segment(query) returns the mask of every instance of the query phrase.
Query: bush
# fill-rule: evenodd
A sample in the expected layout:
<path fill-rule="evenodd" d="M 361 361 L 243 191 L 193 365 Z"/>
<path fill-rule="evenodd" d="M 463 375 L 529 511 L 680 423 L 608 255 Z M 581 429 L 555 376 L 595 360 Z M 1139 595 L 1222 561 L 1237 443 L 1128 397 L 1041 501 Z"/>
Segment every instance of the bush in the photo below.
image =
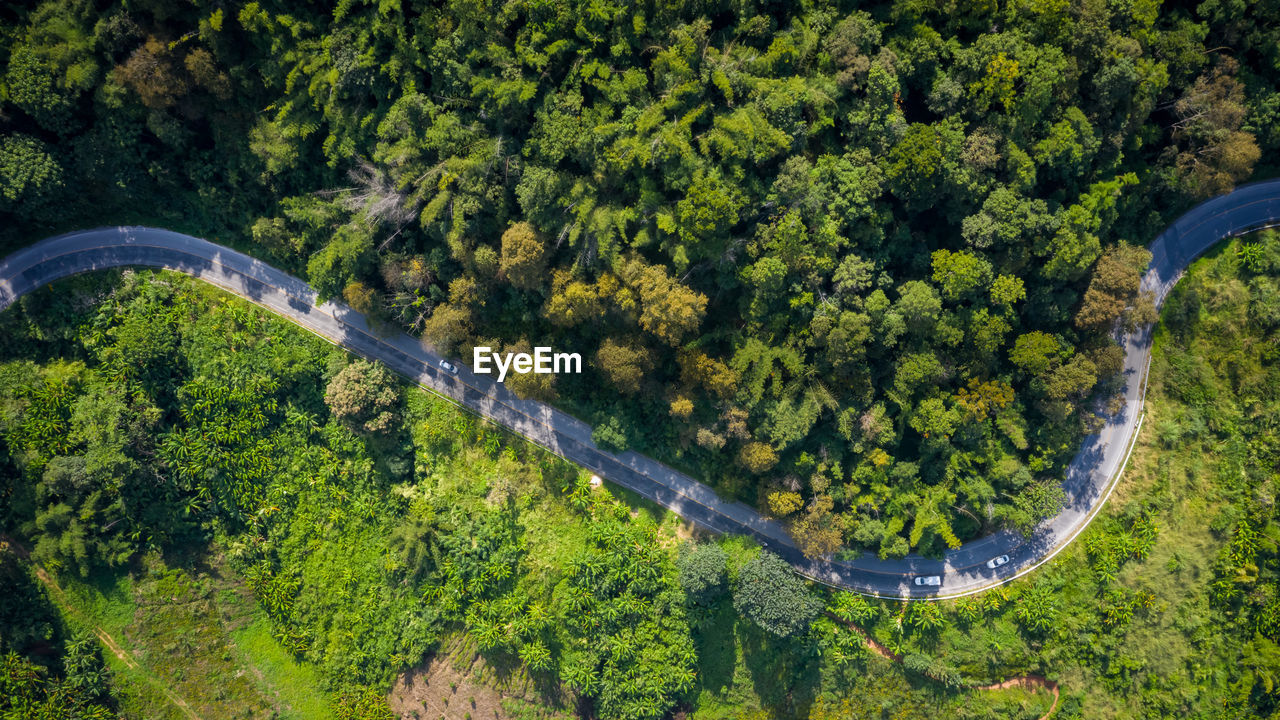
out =
<path fill-rule="evenodd" d="M 821 611 L 821 602 L 809 593 L 804 581 L 794 575 L 790 566 L 777 555 L 765 551 L 745 565 L 739 573 L 735 589 L 734 606 L 738 613 L 754 622 L 767 631 L 780 637 L 790 637 L 804 633 Z"/>
<path fill-rule="evenodd" d="M 397 416 L 395 411 L 400 400 L 394 377 L 384 366 L 359 359 L 346 366 L 329 382 L 325 396 L 325 400 L 334 416 L 352 428 L 371 433 L 384 432 L 393 427 Z"/>
<path fill-rule="evenodd" d="M 46 208 L 63 185 L 63 170 L 46 144 L 34 138 L 23 135 L 0 137 L 0 212 L 10 212 L 27 217 L 33 217 Z"/>
<path fill-rule="evenodd" d="M 719 545 L 713 544 L 694 545 L 688 552 L 682 553 L 678 561 L 678 580 L 686 595 L 687 600 L 692 604 L 709 605 L 719 598 L 727 588 L 727 555 Z"/>
<path fill-rule="evenodd" d="M 619 452 L 625 450 L 629 443 L 623 424 L 616 416 L 611 416 L 592 430 L 592 441 L 602 449 L 614 452 Z"/>

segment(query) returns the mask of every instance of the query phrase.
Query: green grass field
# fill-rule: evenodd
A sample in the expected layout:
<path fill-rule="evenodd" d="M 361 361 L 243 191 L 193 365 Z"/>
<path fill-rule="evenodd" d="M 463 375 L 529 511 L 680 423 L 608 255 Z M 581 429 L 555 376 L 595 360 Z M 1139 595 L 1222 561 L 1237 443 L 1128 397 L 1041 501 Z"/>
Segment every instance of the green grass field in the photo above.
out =
<path fill-rule="evenodd" d="M 282 720 L 331 719 L 329 700 L 314 669 L 293 659 L 272 636 L 267 621 L 237 577 L 224 575 L 225 569 L 207 567 L 194 571 L 169 566 L 157 556 L 146 557 L 142 571 L 135 573 L 99 573 L 88 579 L 60 578 L 61 595 L 54 598 L 67 621 L 75 627 L 107 634 L 129 657 L 121 659 L 107 646 L 103 653 L 114 675 L 123 718 L 191 718 L 173 697 L 179 698 L 200 718 L 278 718 Z"/>

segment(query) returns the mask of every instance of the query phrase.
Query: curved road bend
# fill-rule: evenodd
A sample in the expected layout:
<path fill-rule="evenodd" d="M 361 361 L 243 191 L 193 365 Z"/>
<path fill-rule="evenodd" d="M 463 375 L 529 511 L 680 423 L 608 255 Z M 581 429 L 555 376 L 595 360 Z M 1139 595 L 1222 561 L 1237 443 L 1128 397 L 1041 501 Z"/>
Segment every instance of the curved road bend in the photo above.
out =
<path fill-rule="evenodd" d="M 116 227 L 84 231 L 47 239 L 14 253 L 0 263 L 0 310 L 24 294 L 63 277 L 94 270 L 126 266 L 148 266 L 183 272 L 250 300 L 359 355 L 382 362 L 421 385 L 646 498 L 711 531 L 748 534 L 789 561 L 800 574 L 823 583 L 865 594 L 893 598 L 951 597 L 971 593 L 1020 576 L 1048 560 L 1082 530 L 1102 504 L 1126 458 L 1139 424 L 1152 336 L 1149 327 L 1122 338 L 1125 349 L 1126 405 L 1097 435 L 1090 436 L 1067 469 L 1064 484 L 1068 503 L 1060 514 L 1041 524 L 1029 538 L 1004 530 L 947 552 L 941 560 L 912 555 L 896 560 L 881 560 L 869 554 L 847 561 L 817 561 L 804 558 L 782 526 L 741 503 L 721 500 L 708 486 L 632 450 L 615 454 L 595 447 L 589 425 L 541 402 L 520 399 L 488 375 L 475 375 L 464 365 L 456 376 L 438 368 L 441 358 L 407 334 L 379 335 L 362 315 L 339 303 L 319 302 L 315 291 L 304 282 L 244 254 L 204 240 L 164 230 L 136 227 Z M 1245 186 L 1195 207 L 1163 232 L 1150 247 L 1154 257 L 1141 285 L 1161 303 L 1190 261 L 1222 238 L 1280 221 L 1280 179 Z M 941 587 L 917 587 L 912 580 L 921 575 L 941 575 Z M 993 571 L 984 567 L 987 559 L 1007 553 L 1011 562 Z"/>

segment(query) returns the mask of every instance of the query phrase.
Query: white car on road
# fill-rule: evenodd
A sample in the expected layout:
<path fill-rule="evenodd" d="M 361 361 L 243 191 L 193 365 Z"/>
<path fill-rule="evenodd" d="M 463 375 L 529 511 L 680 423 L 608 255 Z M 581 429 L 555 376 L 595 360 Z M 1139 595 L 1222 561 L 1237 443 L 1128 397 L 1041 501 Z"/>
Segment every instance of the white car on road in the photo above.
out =
<path fill-rule="evenodd" d="M 935 575 L 933 576 L 919 576 L 913 579 L 916 586 L 941 586 L 941 577 Z"/>
<path fill-rule="evenodd" d="M 455 365 L 443 359 L 439 361 L 439 367 L 447 371 L 452 374 L 457 375 L 459 372 L 459 368 Z"/>
<path fill-rule="evenodd" d="M 1007 554 L 998 556 L 987 561 L 986 564 L 987 568 L 991 569 L 995 569 L 1009 562 L 1010 558 Z"/>

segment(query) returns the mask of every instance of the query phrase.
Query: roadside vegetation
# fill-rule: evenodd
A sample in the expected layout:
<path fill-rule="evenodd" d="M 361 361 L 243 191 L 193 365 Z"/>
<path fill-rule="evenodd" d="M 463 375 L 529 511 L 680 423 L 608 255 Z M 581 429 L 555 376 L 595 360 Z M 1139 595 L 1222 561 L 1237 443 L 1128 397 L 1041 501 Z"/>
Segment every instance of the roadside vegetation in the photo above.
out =
<path fill-rule="evenodd" d="M 61 0 L 0 9 L 0 241 L 11 249 L 57 229 L 144 221 L 231 243 L 306 277 L 319 291 L 465 358 L 474 343 L 514 352 L 545 344 L 587 359 L 582 376 L 515 376 L 511 388 L 561 405 L 596 425 L 599 443 L 655 454 L 786 522 L 807 554 L 936 552 L 1004 526 L 1026 531 L 1060 505 L 1054 481 L 1092 423 L 1095 403 L 1113 393 L 1121 355 L 1108 330 L 1150 318 L 1150 305 L 1135 292 L 1152 230 L 1186 206 L 1249 178 L 1280 146 L 1275 3 L 1153 2 L 856 3 L 670 2 L 241 4 Z"/>
<path fill-rule="evenodd" d="M 94 654 L 98 690 L 75 701 L 123 716 L 180 716 L 144 674 L 214 718 L 221 700 L 256 716 L 318 702 L 306 717 L 389 718 L 388 692 L 406 718 L 419 706 L 453 718 L 471 711 L 453 688 L 423 685 L 432 657 L 484 670 L 447 681 L 520 689 L 508 698 L 478 697 L 508 718 L 594 715 L 629 720 L 684 712 L 696 718 L 834 718 L 892 712 L 895 717 L 1038 718 L 1058 699 L 1054 717 L 1264 717 L 1273 711 L 1280 663 L 1272 617 L 1280 574 L 1274 504 L 1275 331 L 1280 322 L 1280 237 L 1265 233 L 1228 243 L 1194 265 L 1169 299 L 1157 337 L 1143 433 L 1111 503 L 1076 544 L 1024 580 L 958 601 L 910 604 L 879 602 L 806 585 L 747 540 L 729 537 L 690 542 L 678 518 L 642 503 L 623 504 L 576 468 L 237 299 L 174 274 L 125 271 L 80 277 L 30 296 L 0 318 L 10 343 L 0 364 L 6 534 L 32 550 L 32 564 L 6 552 L 4 569 L 17 591 L 2 600 L 9 679 L 27 677 L 27 694 L 74 694 L 87 646 Z M 120 640 L 143 667 L 136 671 L 102 656 L 88 630 L 94 625 Z M 31 572 L 37 564 L 60 576 L 63 597 L 53 604 Z M 379 391 L 355 398 L 339 391 L 358 372 Z"/>
<path fill-rule="evenodd" d="M 0 7 L 0 246 L 6 252 L 55 231 L 144 221 L 232 244 L 291 271 L 384 324 L 466 357 L 473 343 L 516 352 L 543 343 L 587 358 L 582 377 L 512 377 L 513 390 L 558 404 L 595 424 L 598 443 L 650 453 L 785 521 L 807 554 L 935 552 L 1003 526 L 1026 531 L 1059 507 L 1056 478 L 1113 393 L 1121 356 L 1109 333 L 1153 318 L 1136 285 L 1153 231 L 1192 203 L 1274 168 L 1280 142 L 1276 3 L 1029 2 L 977 3 L 389 3 L 296 4 L 69 0 Z M 1168 300 L 1157 335 L 1144 430 L 1113 500 L 1080 540 L 1026 579 L 957 602 L 894 604 L 811 587 L 743 538 L 693 538 L 676 517 L 616 490 L 592 488 L 585 472 L 253 306 L 174 273 L 123 271 L 77 277 L 27 297 L 0 316 L 0 717 L 391 719 L 565 718 L 1042 718 L 1263 718 L 1280 716 L 1280 525 L 1276 512 L 1280 237 L 1267 232 L 1226 244 L 1195 265 Z"/>
<path fill-rule="evenodd" d="M 1280 417 L 1280 369 L 1275 362 L 1280 336 L 1280 235 L 1267 232 L 1225 243 L 1193 265 L 1168 298 L 1156 335 L 1144 426 L 1121 483 L 1106 508 L 1081 539 L 1027 579 L 970 598 L 940 604 L 878 605 L 851 598 L 836 601 L 836 612 L 868 629 L 881 643 L 905 656 L 904 664 L 932 677 L 992 681 L 1018 674 L 1044 675 L 1062 684 L 1062 697 L 1055 718 L 1263 718 L 1276 716 L 1280 658 L 1275 611 L 1280 608 L 1280 534 L 1275 499 L 1278 466 L 1276 417 Z"/>
<path fill-rule="evenodd" d="M 39 567 L 61 579 L 57 603 L 72 626 L 105 630 L 139 665 L 110 663 L 114 701 L 122 716 L 181 716 L 166 689 L 201 716 L 224 717 L 230 707 L 261 718 L 328 697 L 327 712 L 340 719 L 388 717 L 387 693 L 395 678 L 461 638 L 501 682 L 519 684 L 531 694 L 509 708 L 539 708 L 564 716 L 586 711 L 607 718 L 655 718 L 743 694 L 759 712 L 801 715 L 832 686 L 788 679 L 822 667 L 824 642 L 815 632 L 824 601 L 776 559 L 735 538 L 711 545 L 688 544 L 679 519 L 651 506 L 623 504 L 577 468 L 303 332 L 279 318 L 191 279 L 168 273 L 124 271 L 74 278 L 27 297 L 0 318 L 10 342 L 0 365 L 0 435 L 4 440 L 4 529 L 32 554 L 30 565 L 10 554 L 16 578 Z M 39 628 L 40 613 L 59 618 L 29 575 L 32 595 L 12 597 L 11 628 Z M 55 679 L 65 670 L 40 643 L 16 633 L 4 646 L 41 663 Z M 236 590 L 255 597 L 261 615 L 244 614 Z M 376 392 L 344 393 L 354 373 Z M 885 665 L 904 692 L 913 692 L 899 669 Z M 858 658 L 856 633 L 839 634 Z M 279 686 L 293 676 L 293 695 Z M 239 581 L 219 580 L 224 567 Z"/>

